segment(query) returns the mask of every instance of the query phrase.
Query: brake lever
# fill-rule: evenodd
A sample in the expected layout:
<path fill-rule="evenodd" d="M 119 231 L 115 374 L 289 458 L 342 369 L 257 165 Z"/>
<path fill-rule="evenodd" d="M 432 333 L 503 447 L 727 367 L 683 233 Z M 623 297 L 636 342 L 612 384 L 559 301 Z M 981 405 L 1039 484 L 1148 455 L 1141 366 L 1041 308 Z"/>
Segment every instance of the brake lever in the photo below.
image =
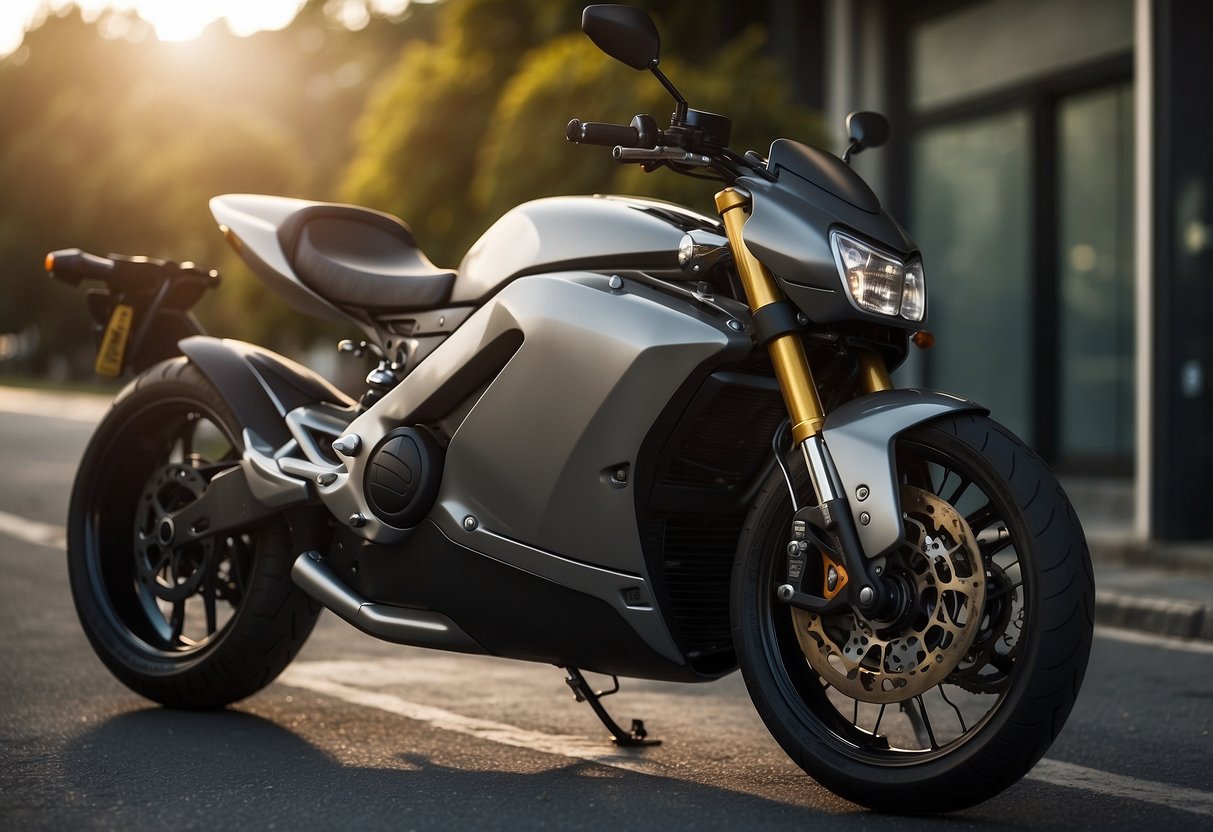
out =
<path fill-rule="evenodd" d="M 712 164 L 712 158 L 706 155 L 693 153 L 680 148 L 670 147 L 642 148 L 632 148 L 617 146 L 612 151 L 613 158 L 620 162 L 626 163 L 633 162 L 652 162 L 663 161 L 692 166 L 706 167 Z"/>

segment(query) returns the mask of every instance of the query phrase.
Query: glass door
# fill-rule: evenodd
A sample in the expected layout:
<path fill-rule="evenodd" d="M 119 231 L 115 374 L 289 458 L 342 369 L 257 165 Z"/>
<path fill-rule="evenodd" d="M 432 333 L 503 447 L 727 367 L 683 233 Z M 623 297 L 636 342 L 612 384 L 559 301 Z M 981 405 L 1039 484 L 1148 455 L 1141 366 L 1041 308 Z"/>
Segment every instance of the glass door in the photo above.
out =
<path fill-rule="evenodd" d="M 925 356 L 928 386 L 971 398 L 987 407 L 1014 432 L 1032 441 L 1032 339 L 1027 335 L 1033 326 L 1031 284 L 1032 245 L 1031 142 L 1030 117 L 1024 109 L 951 122 L 924 130 L 917 138 L 912 166 L 911 230 L 923 252 L 928 291 L 929 328 L 937 335 L 936 346 Z"/>
<path fill-rule="evenodd" d="M 1057 266 L 1059 281 L 1059 458 L 1072 463 L 1129 462 L 1134 448 L 1133 165 L 1133 106 L 1131 85 L 1122 84 L 1060 99 L 1057 108 L 1058 199 Z"/>

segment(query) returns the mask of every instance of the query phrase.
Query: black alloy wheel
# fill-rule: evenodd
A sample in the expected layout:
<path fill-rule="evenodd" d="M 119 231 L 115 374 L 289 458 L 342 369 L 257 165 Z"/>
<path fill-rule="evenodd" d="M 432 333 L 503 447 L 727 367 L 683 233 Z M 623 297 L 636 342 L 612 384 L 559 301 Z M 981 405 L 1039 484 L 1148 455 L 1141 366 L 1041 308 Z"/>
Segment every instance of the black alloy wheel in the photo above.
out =
<path fill-rule="evenodd" d="M 735 646 L 751 697 L 774 737 L 809 774 L 835 792 L 859 804 L 885 811 L 936 813 L 972 806 L 1014 783 L 1045 753 L 1072 707 L 1085 670 L 1093 626 L 1093 582 L 1085 540 L 1072 508 L 1045 463 L 1005 429 L 983 416 L 957 415 L 920 426 L 896 439 L 896 461 L 908 542 L 881 566 L 907 600 L 896 621 L 871 622 L 849 610 L 822 618 L 778 602 L 773 589 L 784 581 L 792 508 L 783 478 L 774 476 L 750 513 L 734 567 L 733 618 Z M 808 493 L 807 475 L 800 460 L 791 460 L 800 493 Z M 805 581 L 823 580 L 820 565 Z"/>
<path fill-rule="evenodd" d="M 207 379 L 184 358 L 155 365 L 127 386 L 103 420 L 86 451 L 74 485 L 68 525 L 68 572 L 79 618 L 95 651 L 115 676 L 138 693 L 163 704 L 186 708 L 215 708 L 250 695 L 273 679 L 299 650 L 314 624 L 320 608 L 292 584 L 288 573 L 296 550 L 284 519 L 274 518 L 249 529 L 176 543 L 174 516 L 203 496 L 214 476 L 239 464 L 243 447 L 239 422 Z"/>

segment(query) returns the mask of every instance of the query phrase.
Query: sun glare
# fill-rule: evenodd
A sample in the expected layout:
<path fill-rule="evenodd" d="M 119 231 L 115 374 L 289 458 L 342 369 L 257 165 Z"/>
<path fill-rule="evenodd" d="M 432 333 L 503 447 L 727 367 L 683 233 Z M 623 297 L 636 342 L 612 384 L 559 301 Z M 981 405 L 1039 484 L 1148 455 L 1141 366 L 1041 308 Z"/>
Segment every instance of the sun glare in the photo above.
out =
<path fill-rule="evenodd" d="M 197 37 L 215 21 L 222 19 L 234 35 L 247 36 L 259 31 L 282 29 L 290 24 L 307 0 L 0 0 L 0 59 L 12 53 L 21 45 L 25 30 L 38 27 L 50 14 L 62 14 L 74 6 L 80 9 L 86 21 L 95 22 L 110 12 L 133 12 L 150 24 L 159 40 L 173 42 L 186 41 Z M 351 29 L 359 29 L 369 23 L 372 12 L 394 18 L 402 14 L 411 2 L 434 2 L 434 0 L 326 0 L 324 7 L 327 16 Z"/>
<path fill-rule="evenodd" d="M 303 4 L 301 0 L 207 0 L 193 0 L 186 2 L 179 0 L 136 0 L 134 7 L 137 13 L 152 25 L 159 39 L 165 41 L 184 41 L 197 37 L 210 24 L 221 17 L 225 17 L 234 34 L 243 35 L 266 29 L 280 29 L 289 24 Z"/>
<path fill-rule="evenodd" d="M 159 40 L 177 42 L 198 37 L 209 25 L 223 18 L 235 36 L 246 36 L 262 30 L 282 29 L 290 23 L 307 0 L 0 0 L 0 58 L 20 47 L 25 30 L 39 25 L 50 14 L 61 14 L 74 5 L 80 8 L 86 20 L 95 21 L 107 12 L 134 12 L 152 26 Z M 370 0 L 371 7 L 378 10 L 380 6 L 395 8 L 407 5 L 407 0 Z"/>

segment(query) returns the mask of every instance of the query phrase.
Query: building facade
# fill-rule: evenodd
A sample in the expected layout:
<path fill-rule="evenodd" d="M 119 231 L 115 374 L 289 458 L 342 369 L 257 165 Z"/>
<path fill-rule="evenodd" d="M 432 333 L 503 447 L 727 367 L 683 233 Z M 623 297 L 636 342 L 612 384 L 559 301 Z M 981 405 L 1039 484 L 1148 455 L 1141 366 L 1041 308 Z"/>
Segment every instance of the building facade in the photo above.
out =
<path fill-rule="evenodd" d="M 1213 351 L 1213 4 L 1206 0 L 951 0 L 824 0 L 800 26 L 818 25 L 826 35 L 817 80 L 830 122 L 841 125 L 847 111 L 871 108 L 889 115 L 894 135 L 887 147 L 858 156 L 856 165 L 922 247 L 930 295 L 929 324 L 938 344 L 898 372 L 901 384 L 920 384 L 973 397 L 1034 446 L 1071 483 L 1103 498 L 1103 518 L 1145 540 L 1213 540 L 1213 415 L 1209 390 Z"/>

